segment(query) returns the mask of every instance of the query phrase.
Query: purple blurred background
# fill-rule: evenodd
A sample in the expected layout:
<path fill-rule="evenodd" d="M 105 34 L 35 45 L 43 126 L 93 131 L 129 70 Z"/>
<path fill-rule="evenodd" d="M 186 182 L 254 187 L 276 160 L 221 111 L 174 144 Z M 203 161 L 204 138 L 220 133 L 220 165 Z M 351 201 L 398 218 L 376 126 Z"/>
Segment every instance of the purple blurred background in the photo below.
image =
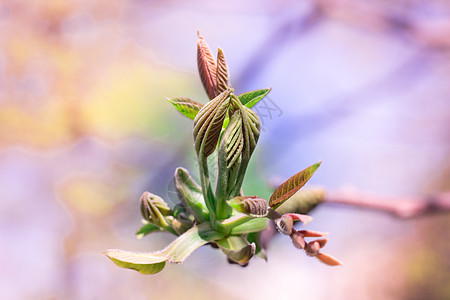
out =
<path fill-rule="evenodd" d="M 225 52 L 233 85 L 238 93 L 272 86 L 268 100 L 256 107 L 264 126 L 244 190 L 266 197 L 271 195 L 265 181 L 286 178 L 322 158 L 323 164 L 308 186 L 320 185 L 329 191 L 350 188 L 381 196 L 413 196 L 450 190 L 450 4 L 446 1 L 349 1 L 188 1 L 74 1 L 52 0 L 43 2 L 7 1 L 0 4 L 0 254 L 0 299 L 393 299 L 450 299 L 450 222 L 447 214 L 402 221 L 380 213 L 324 204 L 315 211 L 309 229 L 331 232 L 326 250 L 344 262 L 344 267 L 330 268 L 296 250 L 287 237 L 276 237 L 268 250 L 269 262 L 254 259 L 246 269 L 227 264 L 224 255 L 206 246 L 198 250 L 182 265 L 171 265 L 158 275 L 148 276 L 119 268 L 99 253 L 108 248 L 147 251 L 163 248 L 173 237 L 158 233 L 139 241 L 133 236 L 140 223 L 138 198 L 145 189 L 171 199 L 171 178 L 177 165 L 196 171 L 191 138 L 192 121 L 180 116 L 163 97 L 185 96 L 204 103 L 207 99 L 196 71 L 196 30 L 200 30 L 213 50 L 219 45 Z"/>

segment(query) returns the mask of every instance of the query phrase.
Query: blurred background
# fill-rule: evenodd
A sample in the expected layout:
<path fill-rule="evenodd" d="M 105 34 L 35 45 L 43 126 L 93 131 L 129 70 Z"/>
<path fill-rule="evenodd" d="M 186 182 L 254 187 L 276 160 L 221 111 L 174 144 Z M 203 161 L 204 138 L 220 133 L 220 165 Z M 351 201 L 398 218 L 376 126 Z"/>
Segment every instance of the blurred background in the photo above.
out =
<path fill-rule="evenodd" d="M 360 1 L 356 0 L 322 1 L 279 0 L 247 1 L 54 0 L 24 1 L 1 1 L 0 10 L 0 299 L 300 299 L 450 299 L 450 219 L 444 214 L 402 220 L 377 212 L 324 204 L 316 209 L 308 229 L 331 232 L 325 251 L 344 261 L 344 267 L 330 268 L 296 250 L 286 236 L 276 236 L 268 250 L 269 262 L 254 258 L 246 269 L 228 263 L 219 251 L 203 246 L 182 265 L 168 265 L 159 275 L 147 276 L 117 267 L 100 253 L 109 248 L 144 251 L 161 249 L 174 238 L 161 232 L 137 241 L 134 235 L 140 224 L 138 198 L 146 190 L 173 200 L 172 176 L 176 167 L 183 166 L 197 173 L 192 146 L 191 121 L 174 110 L 164 97 L 186 96 L 204 103 L 208 101 L 196 71 L 196 32 L 199 28 L 214 52 L 219 45 L 226 54 L 232 84 L 237 92 L 273 87 L 268 99 L 255 107 L 264 127 L 244 188 L 247 194 L 271 195 L 267 181 L 285 179 L 322 158 L 323 164 L 307 186 L 319 185 L 331 191 L 349 188 L 379 196 L 418 196 L 450 190 L 450 2 L 443 0 Z"/>

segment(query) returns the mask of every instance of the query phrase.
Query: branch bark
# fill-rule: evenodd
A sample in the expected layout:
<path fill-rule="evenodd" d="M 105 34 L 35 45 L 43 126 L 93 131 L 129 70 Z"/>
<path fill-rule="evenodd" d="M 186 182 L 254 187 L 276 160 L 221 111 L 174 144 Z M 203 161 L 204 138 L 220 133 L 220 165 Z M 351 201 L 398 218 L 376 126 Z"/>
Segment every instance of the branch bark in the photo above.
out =
<path fill-rule="evenodd" d="M 319 204 L 334 204 L 347 206 L 386 213 L 401 219 L 412 218 L 439 213 L 450 213 L 450 192 L 437 193 L 425 196 L 415 196 L 393 197 L 373 195 L 358 191 L 328 191 L 318 188 L 300 190 L 276 210 L 280 214 L 292 212 L 304 214 L 307 214 Z"/>
<path fill-rule="evenodd" d="M 322 203 L 339 204 L 372 210 L 384 212 L 399 218 L 413 218 L 431 214 L 442 213 L 450 213 L 450 192 L 433 194 L 432 195 L 417 197 L 386 197 L 370 195 L 357 192 L 326 192 Z"/>

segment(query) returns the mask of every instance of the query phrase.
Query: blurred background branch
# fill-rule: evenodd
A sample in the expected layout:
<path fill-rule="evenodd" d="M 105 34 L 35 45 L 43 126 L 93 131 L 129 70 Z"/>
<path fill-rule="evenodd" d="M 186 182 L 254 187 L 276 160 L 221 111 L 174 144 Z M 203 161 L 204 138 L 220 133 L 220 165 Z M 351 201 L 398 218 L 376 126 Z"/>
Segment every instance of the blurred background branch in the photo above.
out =
<path fill-rule="evenodd" d="M 434 213 L 432 218 L 412 217 L 448 209 L 450 150 L 450 62 L 450 2 L 438 0 L 310 0 L 226 1 L 179 1 L 112 0 L 80 1 L 51 0 L 47 1 L 5 1 L 0 3 L 0 182 L 1 299 L 48 299 L 151 298 L 180 299 L 191 295 L 193 299 L 249 299 L 242 292 L 252 286 L 252 299 L 297 298 L 299 289 L 305 299 L 449 299 L 450 242 L 443 237 L 450 225 L 447 213 Z M 192 152 L 192 122 L 180 118 L 163 98 L 184 95 L 203 103 L 207 101 L 195 68 L 195 41 L 198 28 L 214 48 L 219 45 L 226 51 L 232 84 L 239 93 L 259 87 L 274 87 L 268 97 L 281 109 L 267 119 L 245 191 L 270 194 L 262 175 L 287 177 L 319 158 L 325 162 L 311 183 L 324 186 L 326 203 L 368 208 L 368 214 L 355 209 L 337 209 L 332 205 L 323 205 L 314 212 L 314 227 L 329 230 L 334 239 L 326 246 L 345 262 L 345 268 L 331 273 L 274 240 L 268 253 L 270 262 L 256 262 L 244 270 L 230 266 L 207 247 L 179 268 L 169 268 L 155 278 L 115 269 L 99 253 L 109 247 L 125 247 L 145 251 L 161 248 L 168 243 L 168 236 L 156 236 L 150 241 L 133 239 L 140 222 L 138 200 L 144 189 L 165 196 L 170 190 L 174 169 L 181 165 L 196 173 L 198 166 L 188 159 Z M 411 220 L 405 223 L 371 211 L 380 211 Z M 346 185 L 354 186 L 357 193 L 339 192 Z M 385 197 L 376 195 L 436 195 L 411 197 Z M 279 290 L 278 286 L 293 286 L 297 289 Z M 298 263 L 285 259 L 292 256 Z"/>
<path fill-rule="evenodd" d="M 432 195 L 420 197 L 384 197 L 369 195 L 358 192 L 343 192 L 326 192 L 324 200 L 324 203 L 345 205 L 352 207 L 384 212 L 399 218 L 410 218 L 439 213 L 450 213 L 450 193 L 440 193 Z"/>

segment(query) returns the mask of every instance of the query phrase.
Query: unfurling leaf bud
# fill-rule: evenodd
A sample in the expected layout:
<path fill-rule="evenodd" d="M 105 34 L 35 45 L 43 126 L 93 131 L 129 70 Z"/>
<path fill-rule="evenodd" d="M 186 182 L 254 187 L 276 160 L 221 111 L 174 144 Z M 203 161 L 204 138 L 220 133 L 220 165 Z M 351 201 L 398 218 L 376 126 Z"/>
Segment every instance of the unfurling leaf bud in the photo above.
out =
<path fill-rule="evenodd" d="M 164 200 L 160 197 L 156 195 L 152 194 L 148 192 L 144 192 L 140 200 L 141 206 L 140 204 L 141 213 L 144 219 L 154 224 L 159 225 L 167 226 L 167 222 L 164 216 L 167 216 L 173 214 L 170 208 Z"/>
<path fill-rule="evenodd" d="M 235 187 L 238 180 L 238 174 L 242 161 L 242 153 L 244 146 L 244 140 L 242 126 L 242 119 L 240 111 L 236 110 L 230 118 L 230 121 L 224 132 L 219 146 L 218 155 L 219 174 L 220 182 L 217 188 L 217 194 L 219 198 L 228 199 L 231 197 L 230 192 Z"/>
<path fill-rule="evenodd" d="M 276 228 L 282 233 L 288 235 L 294 234 L 295 230 L 293 229 L 294 221 L 300 221 L 304 224 L 307 224 L 312 221 L 313 218 L 307 215 L 297 214 L 293 213 L 289 213 L 281 215 L 276 211 L 270 208 L 268 208 L 267 218 L 271 219 L 274 223 Z"/>
<path fill-rule="evenodd" d="M 291 234 L 293 230 L 293 220 L 291 216 L 287 215 L 283 215 L 282 217 L 276 220 L 275 219 L 275 224 L 278 230 L 282 233 L 286 235 L 291 235 Z"/>
<path fill-rule="evenodd" d="M 321 247 L 319 242 L 317 241 L 314 241 L 307 243 L 305 249 L 306 254 L 313 257 L 317 255 L 318 254 Z"/>
<path fill-rule="evenodd" d="M 194 119 L 194 128 L 193 132 L 196 152 L 198 156 L 208 157 L 210 155 L 215 151 L 220 135 L 225 117 L 229 107 L 230 99 L 231 89 L 227 89 L 219 95 L 202 107 Z"/>
<path fill-rule="evenodd" d="M 229 203 L 230 205 L 240 212 L 253 216 L 258 217 L 265 217 L 268 212 L 268 208 L 267 201 L 257 196 L 249 196 L 245 197 L 239 196 L 230 200 Z"/>
<path fill-rule="evenodd" d="M 209 97 L 209 99 L 213 99 L 216 95 L 216 71 L 217 69 L 215 60 L 209 47 L 204 38 L 198 33 L 199 40 L 197 42 L 197 57 L 198 69 L 201 80 L 206 91 Z"/>
<path fill-rule="evenodd" d="M 297 231 L 293 230 L 293 231 L 290 237 L 291 237 L 293 243 L 296 248 L 300 249 L 304 249 L 306 245 L 306 243 L 304 239 L 304 235 L 299 231 Z"/>

